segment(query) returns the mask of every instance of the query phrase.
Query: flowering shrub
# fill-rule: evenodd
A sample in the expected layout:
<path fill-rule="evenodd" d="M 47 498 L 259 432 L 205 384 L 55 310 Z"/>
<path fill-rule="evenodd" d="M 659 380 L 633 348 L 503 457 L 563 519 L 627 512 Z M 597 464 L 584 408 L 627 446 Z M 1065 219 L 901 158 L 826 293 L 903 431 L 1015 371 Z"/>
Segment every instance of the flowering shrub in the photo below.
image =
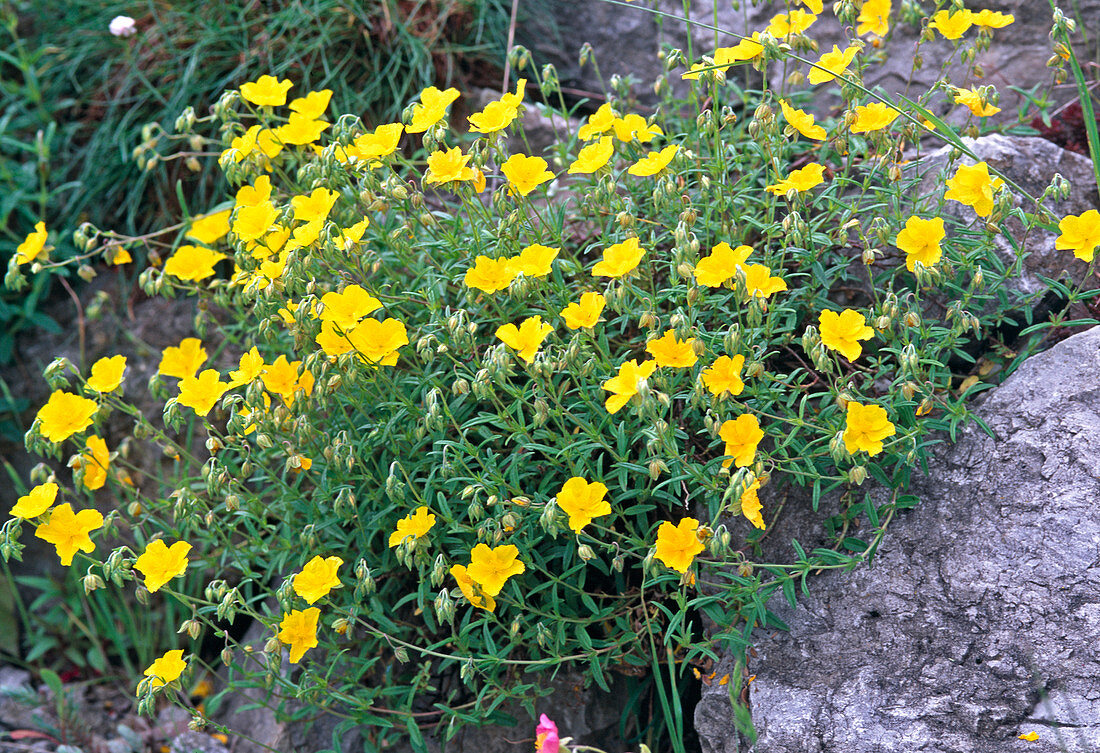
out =
<path fill-rule="evenodd" d="M 3 555 L 18 556 L 24 522 L 87 573 L 86 588 L 133 587 L 150 609 L 166 598 L 188 605 L 192 616 L 138 689 L 143 710 L 201 659 L 196 641 L 212 632 L 239 688 L 261 683 L 278 698 L 337 708 L 349 721 L 418 736 L 417 722 L 481 721 L 508 697 L 530 702 L 539 689 L 528 673 L 571 664 L 605 690 L 611 674 L 642 667 L 671 677 L 654 683 L 674 741 L 682 732 L 672 697 L 685 665 L 714 658 L 714 641 L 742 653 L 756 625 L 780 625 L 765 605 L 780 590 L 792 603 L 812 570 L 852 567 L 872 557 L 896 511 L 916 504 L 903 490 L 937 431 L 955 428 L 967 415 L 952 362 L 972 362 L 974 345 L 1027 303 L 1004 283 L 1020 268 L 998 257 L 993 243 L 1008 215 L 1053 227 L 1039 199 L 1027 197 L 979 164 L 951 164 L 940 193 L 913 198 L 916 175 L 901 164 L 903 146 L 931 134 L 961 146 L 957 133 L 929 109 L 936 93 L 882 103 L 859 84 L 892 20 L 889 2 L 839 3 L 842 21 L 861 24 L 846 49 L 800 58 L 821 7 L 776 19 L 767 30 L 696 60 L 671 50 L 655 116 L 633 110 L 623 81 L 577 131 L 569 127 L 543 158 L 522 146 L 530 83 L 548 98 L 558 92 L 553 69 L 535 70 L 521 48 L 512 59 L 528 78 L 469 118 L 469 135 L 457 135 L 448 114 L 459 92 L 428 87 L 400 121 L 367 128 L 356 117 L 328 115 L 329 91 L 296 92 L 292 80 L 263 75 L 225 94 L 211 117 L 181 120 L 183 130 L 218 127 L 226 136 L 220 164 L 236 195 L 188 224 L 184 240 L 82 241 L 86 259 L 99 252 L 111 261 L 139 241 L 164 262 L 141 273 L 147 293 L 199 299 L 198 336 L 166 349 L 149 390 L 165 399 L 162 424 L 118 397 L 125 359 L 107 358 L 84 373 L 61 361 L 46 372 L 54 391 L 27 436 L 28 448 L 57 460 L 75 448 L 73 479 L 46 470 L 3 527 Z M 783 512 L 782 489 L 801 486 L 814 510 L 832 492 L 843 502 L 825 521 L 832 540 L 789 563 L 759 563 L 759 543 Z M 849 104 L 837 117 L 810 114 L 805 90 L 744 90 L 725 78 L 735 64 L 765 69 L 779 61 L 802 67 L 811 87 L 838 87 Z M 176 476 L 161 480 L 130 466 L 97 435 L 109 412 L 128 416 L 137 438 L 157 441 L 178 463 Z M 985 44 L 1000 18 L 941 10 L 924 22 L 948 39 Z M 1093 212 L 1062 219 L 1058 245 L 1090 264 L 1100 238 L 1100 221 Z M 49 264 L 43 230 L 11 264 L 9 282 Z M 238 643 L 228 629 L 244 617 L 261 622 L 269 638 L 260 651 Z M 91 510 L 85 490 L 112 483 L 122 504 L 103 515 Z M 960 99 L 971 121 L 988 115 L 993 93 L 984 89 Z M 869 475 L 893 492 L 884 504 L 859 490 Z M 205 573 L 206 587 L 189 593 L 177 578 L 189 569 Z M 111 531 L 130 541 L 108 552 L 93 539 Z M 946 201 L 970 207 L 962 222 L 940 212 Z M 201 452 L 187 441 L 194 431 L 206 440 Z"/>

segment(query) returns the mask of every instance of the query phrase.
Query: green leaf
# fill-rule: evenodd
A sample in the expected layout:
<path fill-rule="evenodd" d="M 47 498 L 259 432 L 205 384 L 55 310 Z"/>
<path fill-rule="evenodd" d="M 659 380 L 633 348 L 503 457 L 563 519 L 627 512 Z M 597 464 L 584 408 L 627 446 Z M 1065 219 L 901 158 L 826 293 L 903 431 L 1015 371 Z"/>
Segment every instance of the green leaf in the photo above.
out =
<path fill-rule="evenodd" d="M 40 669 L 40 677 L 50 690 L 56 699 L 63 698 L 63 685 L 62 681 L 57 673 L 47 668 Z"/>

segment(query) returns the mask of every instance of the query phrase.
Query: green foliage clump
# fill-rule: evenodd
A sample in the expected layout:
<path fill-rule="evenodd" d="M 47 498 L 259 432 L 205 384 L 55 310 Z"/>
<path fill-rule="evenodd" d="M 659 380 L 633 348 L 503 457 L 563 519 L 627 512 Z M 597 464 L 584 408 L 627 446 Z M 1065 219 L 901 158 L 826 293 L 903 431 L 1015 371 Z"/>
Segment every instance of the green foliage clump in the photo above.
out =
<path fill-rule="evenodd" d="M 77 436 L 71 499 L 110 482 L 121 503 L 104 515 L 54 503 L 61 477 L 43 478 L 3 529 L 2 554 L 17 557 L 26 519 L 66 562 L 81 560 L 88 589 L 135 587 L 145 605 L 174 599 L 192 611 L 138 688 L 145 711 L 186 671 L 207 661 L 197 641 L 213 635 L 237 689 L 259 684 L 278 700 L 336 709 L 350 726 L 373 725 L 372 743 L 419 733 L 418 719 L 453 735 L 456 722 L 483 723 L 509 698 L 530 704 L 543 689 L 536 672 L 572 667 L 606 691 L 615 675 L 647 670 L 672 747 L 684 746 L 680 688 L 690 665 L 707 666 L 718 645 L 743 656 L 757 627 L 783 625 L 766 607 L 774 593 L 794 603 L 813 571 L 851 568 L 872 558 L 896 513 L 917 503 L 904 489 L 941 431 L 953 433 L 967 415 L 964 399 L 978 388 L 961 380 L 985 338 L 1031 303 L 1009 286 L 1026 255 L 1004 220 L 1053 226 L 1039 198 L 1015 207 L 1021 193 L 980 164 L 959 163 L 967 147 L 923 99 L 884 102 L 860 83 L 876 52 L 860 43 L 809 62 L 766 34 L 696 61 L 671 50 L 655 114 L 635 113 L 622 80 L 581 127 L 566 122 L 544 160 L 526 145 L 527 79 L 470 118 L 472 133 L 456 135 L 446 113 L 459 92 L 427 87 L 399 121 L 369 128 L 354 113 L 328 119 L 330 93 L 266 74 L 224 93 L 209 116 L 185 118 L 185 129 L 223 133 L 219 162 L 236 194 L 197 221 L 140 278 L 148 293 L 199 298 L 198 335 L 166 350 L 150 389 L 165 401 L 163 421 L 153 422 L 116 395 L 125 362 L 105 361 L 86 374 L 59 362 L 46 373 L 54 392 L 27 436 L 28 447 L 54 458 Z M 728 69 L 744 63 L 764 71 L 776 63 L 810 65 L 810 81 L 839 88 L 847 107 L 839 117 L 816 119 L 798 109 L 807 92 L 740 87 Z M 761 544 L 787 504 L 820 508 L 829 537 L 785 563 L 762 561 Z M 149 476 L 94 435 L 109 412 L 132 420 L 136 439 L 157 441 L 180 465 L 166 480 Z M 900 164 L 904 146 L 930 134 L 957 148 L 936 192 L 917 196 L 918 175 Z M 1064 219 L 1060 244 L 1091 264 L 1098 221 L 1087 215 Z M 553 68 L 538 69 L 517 49 L 511 62 L 548 100 L 559 95 Z M 138 249 L 150 240 L 88 237 L 79 260 Z M 266 644 L 243 647 L 234 636 L 245 618 L 265 627 Z M 131 540 L 101 558 L 92 538 L 103 528 Z M 686 99 L 677 99 L 671 77 L 693 76 Z M 998 255 L 1000 235 L 1016 248 L 1014 260 Z M 949 201 L 968 207 L 962 221 L 943 209 Z M 176 577 L 201 571 L 201 588 Z"/>

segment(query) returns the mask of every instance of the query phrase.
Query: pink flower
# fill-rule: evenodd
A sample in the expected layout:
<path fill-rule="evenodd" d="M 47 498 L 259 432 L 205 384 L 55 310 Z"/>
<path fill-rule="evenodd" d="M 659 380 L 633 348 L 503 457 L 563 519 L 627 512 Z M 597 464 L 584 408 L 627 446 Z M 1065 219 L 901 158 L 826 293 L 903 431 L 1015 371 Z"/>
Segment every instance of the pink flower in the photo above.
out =
<path fill-rule="evenodd" d="M 536 728 L 536 737 L 535 749 L 536 753 L 558 753 L 559 747 L 559 736 L 556 724 L 545 714 L 541 714 L 539 722 Z"/>

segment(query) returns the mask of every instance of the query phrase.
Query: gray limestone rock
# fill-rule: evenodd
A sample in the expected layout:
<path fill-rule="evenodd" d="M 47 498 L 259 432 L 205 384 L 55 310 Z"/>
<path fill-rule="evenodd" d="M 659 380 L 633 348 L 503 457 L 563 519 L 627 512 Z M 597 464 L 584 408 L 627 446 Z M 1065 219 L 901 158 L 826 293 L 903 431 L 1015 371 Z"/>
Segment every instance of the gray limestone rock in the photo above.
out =
<path fill-rule="evenodd" d="M 169 753 L 228 753 L 228 748 L 218 740 L 204 733 L 188 730 L 173 738 L 169 746 Z"/>
<path fill-rule="evenodd" d="M 771 604 L 791 632 L 761 633 L 748 669 L 755 675 L 749 703 L 759 741 L 750 749 L 734 728 L 726 688 L 707 687 L 695 715 L 704 753 L 781 753 L 911 751 L 994 753 L 1057 750 L 1079 753 L 1100 749 L 1100 511 L 1100 326 L 1074 336 L 1027 361 L 976 409 L 996 437 L 970 424 L 954 445 L 946 445 L 913 487 L 923 503 L 894 522 L 872 566 L 818 577 L 793 611 L 779 598 Z M 1037 732 L 1039 743 L 1020 741 L 1019 734 Z"/>

